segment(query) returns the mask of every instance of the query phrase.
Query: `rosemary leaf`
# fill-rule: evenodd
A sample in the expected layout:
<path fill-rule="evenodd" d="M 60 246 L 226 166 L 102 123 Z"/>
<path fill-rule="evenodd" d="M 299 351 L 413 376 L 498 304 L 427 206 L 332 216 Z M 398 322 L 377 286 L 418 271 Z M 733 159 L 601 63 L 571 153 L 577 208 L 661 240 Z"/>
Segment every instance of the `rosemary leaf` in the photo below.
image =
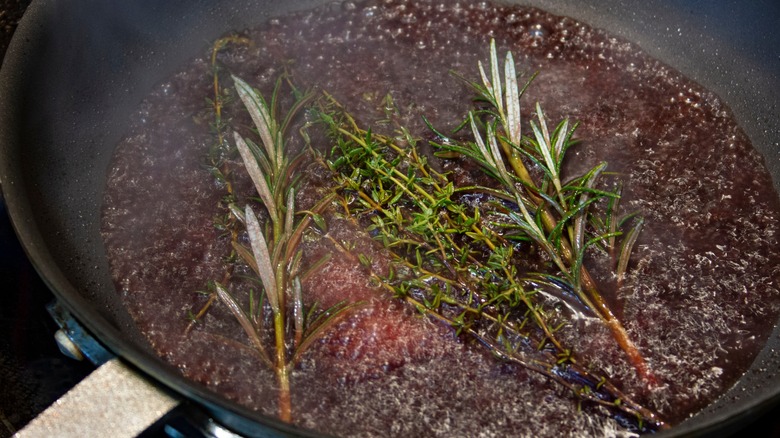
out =
<path fill-rule="evenodd" d="M 505 63 L 506 103 L 507 110 L 506 118 L 507 125 L 504 129 L 508 129 L 509 139 L 513 145 L 518 146 L 521 144 L 521 123 L 520 104 L 518 87 L 514 61 L 511 52 L 507 52 Z"/>
<path fill-rule="evenodd" d="M 238 242 L 234 241 L 230 243 L 238 255 L 258 276 L 260 275 L 257 263 L 254 256 L 251 251 Z"/>
<path fill-rule="evenodd" d="M 254 345 L 264 361 L 269 365 L 272 363 L 253 324 L 248 316 L 247 316 L 233 297 L 223 286 L 218 283 L 214 283 L 217 295 L 221 302 L 227 307 L 237 320 Z"/>
<path fill-rule="evenodd" d="M 491 38 L 490 47 L 490 61 L 492 77 L 492 82 L 493 92 L 497 106 L 497 110 L 502 117 L 504 116 L 504 112 L 502 108 L 503 104 L 503 94 L 501 84 L 500 70 L 498 64 L 498 58 L 495 40 Z"/>
<path fill-rule="evenodd" d="M 275 272 L 275 268 L 260 224 L 251 207 L 248 204 L 245 209 L 245 215 L 246 225 L 251 247 L 257 266 L 259 275 L 263 285 L 269 303 L 275 313 L 280 312 L 279 301 L 277 294 L 277 288 Z"/>
<path fill-rule="evenodd" d="M 234 82 L 239 96 L 249 113 L 259 133 L 269 159 L 270 163 L 277 163 L 278 161 L 276 146 L 277 140 L 277 132 L 276 125 L 268 111 L 268 107 L 261 95 L 245 82 L 236 76 L 231 76 Z"/>
<path fill-rule="evenodd" d="M 235 131 L 234 136 L 235 142 L 247 171 L 254 184 L 258 194 L 264 203 L 271 217 L 277 220 L 277 208 L 275 199 L 261 170 L 254 155 L 253 155 L 242 136 Z"/>
<path fill-rule="evenodd" d="M 617 278 L 619 283 L 622 283 L 626 273 L 630 256 L 634 246 L 638 238 L 644 223 L 644 219 L 639 216 L 634 225 L 626 234 L 621 245 L 616 272 Z"/>
<path fill-rule="evenodd" d="M 293 310 L 294 328 L 295 335 L 294 336 L 294 342 L 296 346 L 300 346 L 303 338 L 304 328 L 304 308 L 301 283 L 299 277 L 293 278 L 292 291 Z"/>
<path fill-rule="evenodd" d="M 322 312 L 321 317 L 317 318 L 310 326 L 308 331 L 298 346 L 290 362 L 292 364 L 298 363 L 303 355 L 314 342 L 318 339 L 328 330 L 332 328 L 342 321 L 356 309 L 365 305 L 361 302 L 351 303 L 341 302 Z"/>

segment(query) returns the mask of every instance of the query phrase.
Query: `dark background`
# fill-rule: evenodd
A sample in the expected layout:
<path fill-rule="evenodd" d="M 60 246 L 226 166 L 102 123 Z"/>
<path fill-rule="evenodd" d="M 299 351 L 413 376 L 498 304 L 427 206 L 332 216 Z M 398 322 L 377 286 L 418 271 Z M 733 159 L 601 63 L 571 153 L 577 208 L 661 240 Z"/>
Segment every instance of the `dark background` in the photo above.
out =
<path fill-rule="evenodd" d="M 67 358 L 60 353 L 53 339 L 57 326 L 45 311 L 45 306 L 55 299 L 27 260 L 15 236 L 0 194 L 0 438 L 10 436 L 63 394 L 91 371 L 92 365 Z M 0 59 L 4 54 L 15 28 L 31 0 L 0 0 Z M 763 415 L 746 429 L 739 432 L 738 436 L 763 437 L 780 437 L 780 407 L 776 407 Z"/>

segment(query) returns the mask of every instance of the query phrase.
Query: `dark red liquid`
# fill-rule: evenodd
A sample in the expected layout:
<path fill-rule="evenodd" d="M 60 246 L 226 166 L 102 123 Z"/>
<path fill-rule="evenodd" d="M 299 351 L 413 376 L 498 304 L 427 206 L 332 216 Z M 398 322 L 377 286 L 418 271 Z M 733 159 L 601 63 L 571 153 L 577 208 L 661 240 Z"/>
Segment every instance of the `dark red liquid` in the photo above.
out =
<path fill-rule="evenodd" d="M 568 172 L 574 175 L 605 160 L 624 182 L 624 208 L 640 211 L 647 219 L 624 287 L 607 297 L 661 384 L 648 392 L 599 321 L 576 321 L 561 335 L 591 366 L 605 371 L 627 392 L 675 424 L 714 400 L 746 370 L 771 329 L 780 309 L 777 268 L 778 200 L 763 162 L 720 99 L 629 43 L 573 20 L 537 10 L 475 2 L 466 4 L 409 0 L 360 3 L 279 18 L 246 33 L 254 46 L 229 45 L 218 57 L 226 87 L 228 72 L 241 77 L 269 96 L 278 75 L 289 70 L 297 87 L 327 90 L 368 125 L 383 119 L 383 98 L 390 93 L 413 133 L 428 136 L 419 116 L 424 115 L 442 131 L 454 126 L 472 105 L 472 92 L 448 72 L 453 69 L 471 80 L 478 80 L 477 60 L 487 61 L 489 38 L 496 38 L 501 54 L 511 49 L 521 73 L 540 72 L 525 97 L 522 117 L 529 121 L 534 103 L 539 100 L 552 124 L 565 117 L 582 122 L 577 135 L 583 142 L 570 151 Z M 273 374 L 259 362 L 237 322 L 223 306 L 216 305 L 186 334 L 187 314 L 203 306 L 207 281 L 223 278 L 229 243 L 213 225 L 225 189 L 202 167 L 213 139 L 209 126 L 214 114 L 204 99 L 213 97 L 209 52 L 154 89 L 135 117 L 127 137 L 117 148 L 104 203 L 104 235 L 118 292 L 155 350 L 189 377 L 249 407 L 273 416 L 276 411 Z M 610 433 L 620 426 L 590 408 L 579 413 L 577 401 L 542 378 L 502 363 L 374 288 L 355 260 L 337 255 L 304 286 L 308 299 L 326 306 L 344 299 L 369 301 L 369 307 L 344 322 L 311 350 L 292 376 L 294 416 L 296 424 L 337 435 L 411 436 L 416 435 L 471 436 L 476 434 L 553 436 Z M 381 263 L 382 253 L 364 232 L 330 216 L 331 238 L 349 242 Z M 328 182 L 328 175 L 312 162 L 297 203 L 312 206 Z M 225 118 L 248 135 L 249 119 L 235 102 L 225 109 Z M 250 183 L 236 163 L 233 176 L 240 198 L 252 196 Z M 310 260 L 333 248 L 331 242 L 313 239 L 304 244 Z M 613 282 L 597 255 L 592 270 L 600 283 Z M 326 139 L 314 139 L 323 152 L 330 149 Z M 246 284 L 237 279 L 232 288 L 246 292 Z"/>

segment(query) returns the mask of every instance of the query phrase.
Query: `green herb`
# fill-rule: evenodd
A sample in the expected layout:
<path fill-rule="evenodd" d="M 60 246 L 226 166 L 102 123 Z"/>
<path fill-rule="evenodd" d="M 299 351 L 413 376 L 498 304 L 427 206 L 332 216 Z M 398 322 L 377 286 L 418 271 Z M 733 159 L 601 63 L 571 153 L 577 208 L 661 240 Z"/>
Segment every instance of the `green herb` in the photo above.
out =
<path fill-rule="evenodd" d="M 231 100 L 232 95 L 230 89 L 221 87 L 220 76 L 220 66 L 217 61 L 218 53 L 229 44 L 248 45 L 252 42 L 246 38 L 235 35 L 229 35 L 219 39 L 212 45 L 210 59 L 213 89 L 213 98 L 206 100 L 207 106 L 204 111 L 207 117 L 211 118 L 209 125 L 214 141 L 210 146 L 205 165 L 209 173 L 214 177 L 216 181 L 224 186 L 225 194 L 221 202 L 225 212 L 214 219 L 214 227 L 220 231 L 233 242 L 237 241 L 241 225 L 236 219 L 236 214 L 231 213 L 231 209 L 235 209 L 235 195 L 231 179 L 230 169 L 226 159 L 230 154 L 231 146 L 226 139 L 226 133 L 229 127 L 223 116 L 223 109 Z M 203 317 L 217 299 L 217 293 L 212 288 L 205 303 L 197 313 L 189 312 L 192 316 L 184 334 L 189 333 L 193 328 L 195 323 Z M 226 269 L 221 281 L 226 284 L 230 281 L 233 273 L 233 260 L 236 254 L 232 252 L 226 261 Z"/>
<path fill-rule="evenodd" d="M 254 185 L 258 199 L 268 215 L 270 224 L 262 225 L 252 206 L 248 204 L 242 208 L 237 205 L 225 160 L 232 145 L 226 138 L 227 125 L 223 120 L 222 108 L 229 94 L 221 89 L 216 61 L 217 52 L 229 43 L 246 44 L 246 40 L 235 37 L 229 37 L 216 41 L 212 51 L 212 61 L 215 99 L 209 102 L 214 112 L 213 132 L 217 142 L 209 154 L 209 170 L 228 190 L 223 202 L 227 207 L 225 216 L 215 220 L 215 227 L 229 235 L 233 250 L 230 259 L 240 259 L 255 273 L 260 293 L 250 289 L 247 305 L 242 305 L 228 288 L 233 269 L 228 270 L 221 281 L 209 283 L 210 299 L 195 316 L 190 312 L 189 318 L 193 323 L 203 316 L 216 299 L 227 307 L 246 334 L 261 361 L 274 371 L 277 380 L 279 417 L 286 422 L 292 421 L 292 409 L 290 372 L 313 343 L 361 304 L 341 302 L 328 309 L 320 310 L 314 305 L 307 309 L 303 302 L 302 281 L 327 261 L 327 255 L 305 270 L 301 266 L 303 255 L 299 247 L 303 235 L 313 223 L 320 228 L 326 227 L 320 212 L 333 201 L 333 196 L 327 196 L 308 211 L 296 211 L 295 196 L 300 176 L 296 173 L 305 153 L 294 155 L 286 148 L 287 133 L 295 116 L 311 97 L 310 93 L 301 95 L 292 87 L 292 94 L 298 98 L 282 120 L 277 115 L 279 93 L 286 82 L 283 76 L 277 81 L 270 104 L 255 89 L 238 77 L 232 77 L 236 93 L 251 117 L 260 140 L 259 145 L 233 131 L 233 141 L 247 173 Z M 249 248 L 239 242 L 242 224 L 249 242 Z"/>
<path fill-rule="evenodd" d="M 562 121 L 551 134 L 541 107 L 537 102 L 535 109 L 537 121 L 531 121 L 533 137 L 521 137 L 520 132 L 520 98 L 512 53 L 507 53 L 504 70 L 506 101 L 502 97 L 502 86 L 495 43 L 491 41 L 491 79 L 487 78 L 483 66 L 479 66 L 483 84 L 471 83 L 479 96 L 490 104 L 486 126 L 487 148 L 475 121 L 475 113 L 469 113 L 470 126 L 475 140 L 464 146 L 441 143 L 436 146 L 448 151 L 462 153 L 477 161 L 513 198 L 521 213 L 508 212 L 510 219 L 550 257 L 578 297 L 607 324 L 616 340 L 640 375 L 651 385 L 655 380 L 641 354 L 600 294 L 598 287 L 582 263 L 588 246 L 603 242 L 614 242 L 615 237 L 622 234 L 614 229 L 586 237 L 587 221 L 595 221 L 592 206 L 603 199 L 617 199 L 619 195 L 594 188 L 607 164 L 602 163 L 583 175 L 563 185 L 560 176 L 565 153 L 574 143 L 572 138 L 576 125 L 570 129 L 568 120 Z M 642 224 L 641 217 L 623 240 L 618 265 L 618 275 L 622 280 L 632 248 Z M 540 182 L 532 178 L 521 157 L 525 157 L 544 173 Z M 514 173 L 507 172 L 501 152 L 502 150 Z M 615 223 L 615 218 L 608 218 L 608 222 Z"/>
<path fill-rule="evenodd" d="M 249 311 L 245 311 L 234 296 L 221 284 L 215 283 L 215 290 L 221 302 L 226 305 L 249 337 L 263 361 L 276 372 L 279 395 L 279 417 L 285 421 L 291 422 L 290 371 L 313 342 L 347 315 L 357 304 L 340 303 L 322 312 L 307 312 L 303 304 L 301 278 L 306 273 L 301 270 L 302 255 L 299 245 L 304 231 L 319 220 L 322 209 L 330 203 L 333 198 L 327 197 L 300 218 L 296 218 L 295 198 L 297 177 L 296 170 L 301 161 L 301 156 L 291 156 L 285 146 L 286 132 L 293 117 L 309 98 L 307 94 L 299 99 L 280 124 L 275 113 L 277 96 L 283 81 L 278 81 L 270 104 L 254 89 L 240 78 L 233 76 L 237 93 L 250 115 L 261 140 L 261 146 L 235 132 L 234 140 L 246 170 L 270 219 L 270 227 L 263 227 L 251 206 L 247 204 L 242 212 L 231 209 L 239 220 L 245 224 L 250 246 L 246 248 L 234 241 L 233 245 L 238 255 L 256 274 L 260 281 L 262 293 L 261 297 L 250 296 Z M 273 333 L 273 345 L 269 347 L 263 344 L 267 330 Z M 266 312 L 273 321 L 272 327 L 266 327 L 263 323 Z"/>
<path fill-rule="evenodd" d="M 602 163 L 579 177 L 564 182 L 561 171 L 565 153 L 573 144 L 575 126 L 564 120 L 551 132 L 541 107 L 536 105 L 531 137 L 521 136 L 520 99 L 526 87 L 519 89 L 512 54 L 507 54 L 502 82 L 495 42 L 490 44 L 490 76 L 480 63 L 481 83 L 469 83 L 489 108 L 470 112 L 463 126 L 469 127 L 472 140 L 459 141 L 429 126 L 441 141 L 432 143 L 442 157 L 463 157 L 478 164 L 493 184 L 473 187 L 455 187 L 448 175 L 436 171 L 408 131 L 399 126 L 396 136 L 381 135 L 364 128 L 329 94 L 319 106 L 319 117 L 329 129 L 334 145 L 328 164 L 335 174 L 342 205 L 348 215 L 366 225 L 367 231 L 385 246 L 396 264 L 389 275 L 372 274 L 376 282 L 426 315 L 452 326 L 458 333 L 472 337 L 498 357 L 540 373 L 569 389 L 575 396 L 636 419 L 638 429 L 666 427 L 657 414 L 629 398 L 600 373 L 580 364 L 572 350 L 561 343 L 556 334 L 576 314 L 595 315 L 605 323 L 639 375 L 652 385 L 653 379 L 644 359 L 604 300 L 584 264 L 586 252 L 596 247 L 613 249 L 620 246 L 616 272 L 621 279 L 643 221 L 637 216 L 617 219 L 619 192 L 599 188 L 606 164 Z M 536 273 L 526 268 L 546 262 L 550 265 Z M 568 306 L 570 316 L 550 303 L 557 301 Z M 479 203 L 468 202 L 467 196 L 479 196 Z M 557 300 L 543 299 L 552 294 Z"/>

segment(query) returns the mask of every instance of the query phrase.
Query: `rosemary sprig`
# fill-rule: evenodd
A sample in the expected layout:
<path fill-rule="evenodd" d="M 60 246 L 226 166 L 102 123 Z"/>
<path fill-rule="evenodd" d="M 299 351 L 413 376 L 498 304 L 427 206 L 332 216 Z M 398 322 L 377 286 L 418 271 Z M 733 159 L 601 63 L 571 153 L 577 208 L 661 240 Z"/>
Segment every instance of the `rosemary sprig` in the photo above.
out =
<path fill-rule="evenodd" d="M 570 128 L 568 119 L 563 120 L 551 134 L 540 104 L 535 105 L 536 120 L 530 122 L 534 137 L 520 136 L 520 98 L 512 53 L 507 51 L 504 68 L 506 100 L 502 101 L 502 84 L 495 41 L 490 42 L 492 82 L 479 64 L 483 84 L 469 83 L 491 107 L 482 118 L 490 150 L 485 147 L 480 130 L 475 122 L 475 112 L 470 113 L 471 128 L 475 141 L 462 145 L 445 142 L 435 145 L 446 151 L 462 153 L 475 160 L 514 197 L 521 214 L 509 212 L 509 218 L 543 249 L 560 270 L 576 295 L 604 321 L 638 373 L 650 386 L 656 382 L 642 354 L 630 338 L 624 327 L 604 300 L 596 283 L 583 263 L 587 248 L 601 242 L 612 242 L 623 233 L 615 228 L 586 238 L 586 223 L 593 220 L 593 205 L 602 200 L 618 199 L 618 194 L 594 189 L 607 163 L 601 163 L 585 174 L 564 184 L 561 180 L 561 171 L 566 151 L 577 142 L 572 139 L 577 124 Z M 639 217 L 622 244 L 618 262 L 617 275 L 621 284 L 630 254 L 643 221 Z M 538 181 L 533 178 L 521 157 L 527 158 L 544 175 Z M 514 173 L 507 172 L 498 150 L 499 143 Z"/>
<path fill-rule="evenodd" d="M 329 164 L 336 174 L 345 211 L 351 216 L 368 223 L 367 230 L 386 246 L 397 266 L 387 275 L 372 274 L 380 284 L 424 313 L 479 341 L 497 356 L 540 373 L 570 389 L 578 398 L 606 406 L 636 419 L 638 429 L 666 427 L 657 414 L 630 399 L 598 373 L 580 365 L 572 351 L 562 344 L 555 334 L 568 320 L 540 296 L 552 294 L 575 308 L 583 308 L 605 321 L 641 376 L 648 376 L 642 357 L 600 295 L 584 264 L 585 251 L 597 244 L 607 245 L 622 234 L 615 225 L 608 232 L 594 233 L 596 205 L 617 198 L 617 194 L 595 188 L 605 167 L 603 163 L 580 177 L 564 183 L 560 175 L 565 151 L 573 144 L 573 130 L 565 120 L 551 134 L 540 106 L 536 106 L 537 121 L 532 123 L 534 138 L 521 137 L 519 100 L 522 93 L 517 84 L 511 52 L 505 64 L 505 86 L 501 85 L 495 43 L 491 43 L 491 78 L 480 64 L 481 84 L 471 84 L 491 107 L 488 111 L 470 112 L 466 122 L 474 139 L 463 144 L 434 130 L 445 142 L 433 144 L 448 156 L 463 155 L 477 162 L 499 187 L 473 187 L 466 190 L 485 196 L 475 208 L 462 200 L 463 188 L 457 190 L 445 174 L 437 173 L 417 150 L 415 139 L 403 128 L 396 139 L 364 129 L 328 94 L 318 113 L 335 141 Z M 519 272 L 524 258 L 516 245 L 517 238 L 534 243 L 551 259 L 557 271 L 536 274 Z M 626 261 L 639 230 L 635 228 L 620 251 Z M 524 159 L 542 170 L 542 181 L 533 180 Z M 616 224 L 613 217 L 599 223 Z"/>
<path fill-rule="evenodd" d="M 234 131 L 234 141 L 248 175 L 253 183 L 260 201 L 270 220 L 269 226 L 262 226 L 251 205 L 247 205 L 242 209 L 233 204 L 229 208 L 235 220 L 245 225 L 249 243 L 248 249 L 233 238 L 232 243 L 235 252 L 257 275 L 261 293 L 257 296 L 251 290 L 248 309 L 244 308 L 221 282 L 213 282 L 213 289 L 220 302 L 228 308 L 249 338 L 262 362 L 275 371 L 277 381 L 279 418 L 288 422 L 292 420 L 290 372 L 314 341 L 348 315 L 350 311 L 361 304 L 341 302 L 323 311 L 306 310 L 303 301 L 302 280 L 308 273 L 301 268 L 302 252 L 299 247 L 303 234 L 314 218 L 332 201 L 332 197 L 326 197 L 309 211 L 296 212 L 295 197 L 298 178 L 296 171 L 303 153 L 293 156 L 286 147 L 286 134 L 293 117 L 312 96 L 304 95 L 298 99 L 280 124 L 276 114 L 277 98 L 284 81 L 280 78 L 277 82 L 270 104 L 253 88 L 238 77 L 232 76 L 236 91 L 252 119 L 260 139 L 261 147 Z M 269 327 L 265 323 L 267 318 L 273 322 Z M 265 345 L 268 338 L 272 339 L 271 345 Z M 313 264 L 320 267 L 322 261 Z"/>

